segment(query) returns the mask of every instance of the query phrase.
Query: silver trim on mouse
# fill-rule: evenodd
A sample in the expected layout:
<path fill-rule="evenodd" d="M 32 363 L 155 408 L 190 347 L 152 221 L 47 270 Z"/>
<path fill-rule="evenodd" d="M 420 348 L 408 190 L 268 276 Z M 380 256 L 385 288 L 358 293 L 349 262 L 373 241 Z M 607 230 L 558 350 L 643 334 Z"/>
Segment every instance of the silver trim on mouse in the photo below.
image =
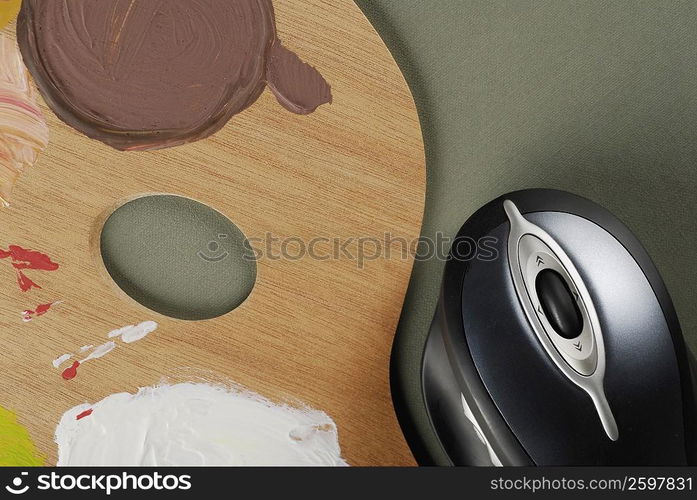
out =
<path fill-rule="evenodd" d="M 510 271 L 518 297 L 538 339 L 549 357 L 568 379 L 586 392 L 592 400 L 606 434 L 613 442 L 619 438 L 618 427 L 604 391 L 604 378 L 606 366 L 604 342 L 599 320 L 590 295 L 580 275 L 570 259 L 561 247 L 548 233 L 525 218 L 511 200 L 505 200 L 503 206 L 510 223 L 508 247 L 508 256 Z M 547 319 L 540 305 L 535 285 L 536 275 L 544 269 L 552 269 L 562 276 L 576 300 L 583 319 L 583 329 L 580 335 L 573 339 L 567 339 L 556 333 Z"/>

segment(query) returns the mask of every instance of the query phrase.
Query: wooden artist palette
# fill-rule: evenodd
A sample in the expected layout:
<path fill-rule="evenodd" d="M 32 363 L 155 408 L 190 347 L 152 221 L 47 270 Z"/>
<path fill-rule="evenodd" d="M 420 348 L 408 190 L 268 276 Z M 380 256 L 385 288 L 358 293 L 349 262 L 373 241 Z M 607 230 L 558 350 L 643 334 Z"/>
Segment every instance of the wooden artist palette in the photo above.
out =
<path fill-rule="evenodd" d="M 61 266 L 55 271 L 26 270 L 26 275 L 42 287 L 23 292 L 17 285 L 16 272 L 7 260 L 0 260 L 0 368 L 0 406 L 15 413 L 50 466 L 57 458 L 54 430 L 64 412 L 76 405 L 168 380 L 214 379 L 234 381 L 275 401 L 298 400 L 327 413 L 337 424 L 343 457 L 352 465 L 402 465 L 414 463 L 392 409 L 388 378 L 390 350 L 413 262 L 398 254 L 366 262 L 362 269 L 351 259 L 258 260 L 256 283 L 246 302 L 228 314 L 206 321 L 177 320 L 151 311 L 126 295 L 107 274 L 99 249 L 99 236 L 106 217 L 127 201 L 150 193 L 168 193 L 196 199 L 227 216 L 252 240 L 271 233 L 280 238 L 384 237 L 384 233 L 413 242 L 419 235 L 425 192 L 424 152 L 416 110 L 407 85 L 379 36 L 352 1 L 282 0 L 274 2 L 279 38 L 317 68 L 332 86 L 333 102 L 304 117 L 284 111 L 267 89 L 255 104 L 236 116 L 215 135 L 191 144 L 150 152 L 122 152 L 83 135 L 64 123 L 41 101 L 50 129 L 49 146 L 15 186 L 12 208 L 0 210 L 0 249 L 15 245 L 44 253 Z M 51 362 L 59 355 L 104 342 L 106 334 L 117 327 L 149 320 L 158 322 L 159 329 L 148 337 L 83 366 L 75 378 L 65 381 Z M 22 322 L 21 312 L 60 299 L 61 305 L 30 322 Z M 13 24 L 4 33 L 14 38 Z"/>

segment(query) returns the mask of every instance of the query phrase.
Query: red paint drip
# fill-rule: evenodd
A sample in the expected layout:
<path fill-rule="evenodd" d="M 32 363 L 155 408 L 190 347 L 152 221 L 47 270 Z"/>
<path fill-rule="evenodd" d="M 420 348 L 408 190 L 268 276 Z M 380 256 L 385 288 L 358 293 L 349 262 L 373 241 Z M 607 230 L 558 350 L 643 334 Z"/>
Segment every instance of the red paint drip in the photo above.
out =
<path fill-rule="evenodd" d="M 26 310 L 22 312 L 23 320 L 26 322 L 30 321 L 36 317 L 41 316 L 45 314 L 55 305 L 60 302 L 52 302 L 54 303 L 42 304 L 38 305 L 35 310 Z"/>
<path fill-rule="evenodd" d="M 40 316 L 48 312 L 50 309 L 54 304 L 55 303 L 50 303 L 46 304 L 42 304 L 38 305 L 35 311 L 35 316 Z"/>
<path fill-rule="evenodd" d="M 42 288 L 24 274 L 22 270 L 56 271 L 60 266 L 52 261 L 50 257 L 40 252 L 23 248 L 16 245 L 10 245 L 8 250 L 0 249 L 0 259 L 10 258 L 17 273 L 17 283 L 21 290 L 25 292 L 33 288 Z"/>
<path fill-rule="evenodd" d="M 77 374 L 77 369 L 80 365 L 80 361 L 75 361 L 72 365 L 71 367 L 65 369 L 62 373 L 62 377 L 66 380 L 70 380 L 74 378 Z"/>
<path fill-rule="evenodd" d="M 20 286 L 21 291 L 26 292 L 33 288 L 41 289 L 41 286 L 38 285 L 29 278 L 21 271 L 17 271 L 17 281 L 19 288 Z"/>
<path fill-rule="evenodd" d="M 93 410 L 91 408 L 84 411 L 76 416 L 76 420 L 79 420 L 92 414 Z"/>

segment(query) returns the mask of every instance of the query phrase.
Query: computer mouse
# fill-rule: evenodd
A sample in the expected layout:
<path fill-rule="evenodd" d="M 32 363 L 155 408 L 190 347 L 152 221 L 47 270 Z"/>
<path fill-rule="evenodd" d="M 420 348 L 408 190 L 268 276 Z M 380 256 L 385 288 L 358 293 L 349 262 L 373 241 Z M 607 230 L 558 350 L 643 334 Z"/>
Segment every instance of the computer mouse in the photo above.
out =
<path fill-rule="evenodd" d="M 643 465 L 688 465 L 696 463 L 697 443 L 695 432 L 695 362 L 684 342 L 676 312 L 664 282 L 644 247 L 625 225 L 602 206 L 581 197 L 557 190 L 533 189 L 506 194 L 484 206 L 468 219 L 454 240 L 444 271 L 441 292 L 424 352 L 422 368 L 422 391 L 430 423 L 452 465 L 511 466 Z"/>

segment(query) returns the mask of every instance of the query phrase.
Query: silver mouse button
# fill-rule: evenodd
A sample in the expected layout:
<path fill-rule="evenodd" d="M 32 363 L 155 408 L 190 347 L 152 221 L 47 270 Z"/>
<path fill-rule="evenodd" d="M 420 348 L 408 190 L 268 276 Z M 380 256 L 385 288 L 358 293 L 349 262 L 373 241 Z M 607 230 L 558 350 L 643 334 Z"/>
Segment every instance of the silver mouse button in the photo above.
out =
<path fill-rule="evenodd" d="M 525 219 L 513 202 L 506 200 L 503 205 L 510 223 L 508 257 L 510 270 L 517 295 L 526 315 L 546 353 L 565 376 L 589 395 L 593 402 L 607 436 L 615 442 L 619 436 L 617 425 L 604 391 L 605 353 L 602 332 L 592 299 L 573 263 L 561 247 L 551 236 L 538 226 Z"/>

